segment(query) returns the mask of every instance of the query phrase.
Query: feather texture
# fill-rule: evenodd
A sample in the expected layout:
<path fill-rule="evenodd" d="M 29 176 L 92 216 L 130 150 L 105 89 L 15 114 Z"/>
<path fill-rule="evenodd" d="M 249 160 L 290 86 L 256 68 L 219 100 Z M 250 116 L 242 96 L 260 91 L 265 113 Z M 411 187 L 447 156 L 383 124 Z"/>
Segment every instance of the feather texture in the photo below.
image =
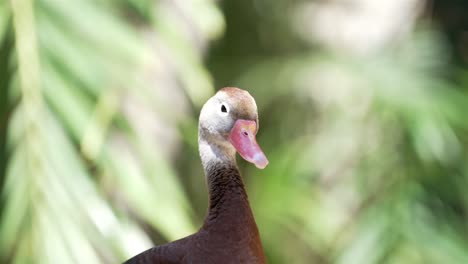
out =
<path fill-rule="evenodd" d="M 255 223 L 243 182 L 238 169 L 234 166 L 211 163 L 206 167 L 209 190 L 209 210 L 203 226 L 197 233 L 171 243 L 152 248 L 128 260 L 125 264 L 147 264 L 151 263 L 158 264 L 187 263 L 204 263 L 208 264 L 215 263 L 266 263 L 257 227 Z"/>

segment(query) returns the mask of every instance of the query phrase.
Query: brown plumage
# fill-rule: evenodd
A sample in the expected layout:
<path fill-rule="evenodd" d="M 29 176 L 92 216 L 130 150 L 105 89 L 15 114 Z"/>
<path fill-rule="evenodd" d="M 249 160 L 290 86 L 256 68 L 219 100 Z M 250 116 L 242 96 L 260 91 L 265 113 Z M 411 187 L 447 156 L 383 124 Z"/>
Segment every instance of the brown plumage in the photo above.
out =
<path fill-rule="evenodd" d="M 183 263 L 202 264 L 221 263 L 225 264 L 234 263 L 244 263 L 261 264 L 266 262 L 262 247 L 258 230 L 249 203 L 246 191 L 235 160 L 236 149 L 242 157 L 262 169 L 269 163 L 256 142 L 255 137 L 258 127 L 258 121 L 257 108 L 254 100 L 247 91 L 236 88 L 224 88 L 206 102 L 200 114 L 199 129 L 199 147 L 208 187 L 209 195 L 209 209 L 203 225 L 198 232 L 182 239 L 163 245 L 152 248 L 128 260 L 125 264 L 145 264 L 154 263 L 160 264 Z"/>

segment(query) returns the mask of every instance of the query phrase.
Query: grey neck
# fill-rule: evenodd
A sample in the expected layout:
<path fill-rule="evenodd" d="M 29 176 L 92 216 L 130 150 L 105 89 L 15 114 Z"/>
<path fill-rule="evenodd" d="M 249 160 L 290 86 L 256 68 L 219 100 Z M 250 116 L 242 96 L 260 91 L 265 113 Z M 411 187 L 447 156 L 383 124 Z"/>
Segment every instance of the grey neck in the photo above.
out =
<path fill-rule="evenodd" d="M 238 234 L 244 234 L 247 230 L 244 225 L 239 225 L 239 221 L 256 227 L 254 223 L 253 217 L 243 182 L 238 169 L 235 158 L 236 152 L 232 145 L 223 141 L 219 141 L 211 140 L 209 144 L 204 138 L 199 138 L 199 146 L 200 154 L 204 169 L 209 193 L 209 210 L 203 226 L 204 229 L 229 228 L 232 230 L 242 229 Z"/>
<path fill-rule="evenodd" d="M 219 142 L 213 141 L 209 142 L 203 137 L 199 137 L 198 144 L 199 142 L 199 152 L 205 173 L 205 176 L 208 178 L 209 174 L 207 170 L 211 163 L 212 164 L 224 165 L 227 167 L 237 167 L 236 160 L 236 152 L 233 146 L 226 142 Z"/>

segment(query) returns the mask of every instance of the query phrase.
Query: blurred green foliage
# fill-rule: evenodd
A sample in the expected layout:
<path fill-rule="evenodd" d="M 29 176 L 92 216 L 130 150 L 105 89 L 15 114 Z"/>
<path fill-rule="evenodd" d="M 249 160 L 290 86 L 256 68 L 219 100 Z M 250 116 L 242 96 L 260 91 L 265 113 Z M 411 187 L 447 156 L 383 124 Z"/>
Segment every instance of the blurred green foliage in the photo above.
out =
<path fill-rule="evenodd" d="M 12 0 L 0 2 L 0 263 L 117 263 L 151 246 L 188 235 L 200 225 L 206 211 L 206 189 L 197 149 L 197 118 L 200 107 L 214 91 L 214 87 L 238 86 L 248 90 L 256 98 L 260 113 L 259 141 L 271 163 L 263 172 L 239 160 L 269 263 L 468 263 L 468 209 L 467 122 L 468 102 L 466 58 L 460 44 L 465 40 L 457 34 L 463 27 L 446 19 L 450 4 L 463 8 L 458 1 L 432 2 L 422 6 L 422 15 L 415 9 L 416 22 L 408 18 L 395 28 L 407 28 L 402 34 L 392 36 L 375 48 L 361 49 L 370 40 L 355 33 L 356 43 L 337 41 L 330 43 L 307 31 L 315 16 L 325 12 L 319 7 L 335 1 L 227 0 L 217 3 L 207 0 L 123 0 L 113 1 Z"/>

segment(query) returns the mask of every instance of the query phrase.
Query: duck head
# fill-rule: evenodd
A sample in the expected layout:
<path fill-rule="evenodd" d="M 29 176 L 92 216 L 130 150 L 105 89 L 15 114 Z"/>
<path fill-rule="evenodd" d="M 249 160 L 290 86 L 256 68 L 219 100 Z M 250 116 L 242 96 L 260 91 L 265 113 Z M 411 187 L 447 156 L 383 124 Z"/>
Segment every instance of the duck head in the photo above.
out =
<path fill-rule="evenodd" d="M 223 160 L 235 160 L 235 152 L 239 153 L 245 160 L 254 164 L 261 169 L 265 168 L 268 164 L 268 160 L 255 139 L 259 126 L 257 108 L 254 98 L 246 91 L 238 88 L 228 87 L 220 90 L 206 102 L 201 111 L 199 121 L 199 134 L 200 154 L 203 160 L 205 156 L 210 155 L 205 152 L 211 152 L 211 157 Z M 202 148 L 202 144 L 209 145 Z"/>

